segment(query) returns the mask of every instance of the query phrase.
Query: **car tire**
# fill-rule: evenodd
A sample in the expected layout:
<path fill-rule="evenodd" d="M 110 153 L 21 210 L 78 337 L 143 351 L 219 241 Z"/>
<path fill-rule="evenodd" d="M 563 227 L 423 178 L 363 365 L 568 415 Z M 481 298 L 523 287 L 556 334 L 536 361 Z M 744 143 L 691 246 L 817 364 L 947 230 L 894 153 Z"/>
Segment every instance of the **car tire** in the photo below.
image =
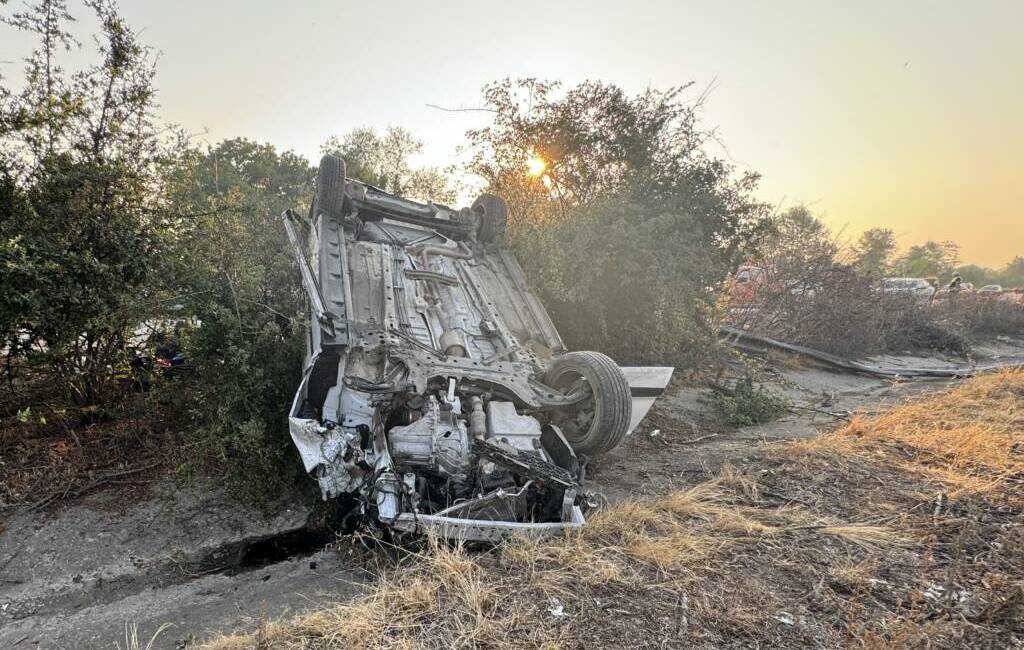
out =
<path fill-rule="evenodd" d="M 321 159 L 317 178 L 315 204 L 316 212 L 324 212 L 340 218 L 344 215 L 344 210 L 346 165 L 343 159 L 331 154 L 326 154 Z"/>
<path fill-rule="evenodd" d="M 472 210 L 478 216 L 477 240 L 485 244 L 493 242 L 502 238 L 506 227 L 508 215 L 508 208 L 505 200 L 495 194 L 483 193 L 472 203 Z"/>
<path fill-rule="evenodd" d="M 579 351 L 565 354 L 554 359 L 544 377 L 544 384 L 559 390 L 566 390 L 581 378 L 589 385 L 592 395 L 592 417 L 587 428 L 567 426 L 564 422 L 560 425 L 563 433 L 575 452 L 589 456 L 596 456 L 612 450 L 621 443 L 628 431 L 631 416 L 632 402 L 629 385 L 622 371 L 612 359 L 601 353 L 590 351 Z"/>

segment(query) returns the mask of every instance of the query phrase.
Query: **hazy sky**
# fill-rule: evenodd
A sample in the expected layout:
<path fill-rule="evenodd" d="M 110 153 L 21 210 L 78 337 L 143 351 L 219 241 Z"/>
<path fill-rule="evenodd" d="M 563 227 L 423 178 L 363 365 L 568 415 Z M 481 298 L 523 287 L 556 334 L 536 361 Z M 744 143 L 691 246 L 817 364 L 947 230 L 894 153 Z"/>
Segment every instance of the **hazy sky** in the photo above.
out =
<path fill-rule="evenodd" d="M 442 113 L 425 105 L 478 106 L 481 85 L 505 77 L 533 76 L 572 84 L 588 78 L 614 82 L 631 91 L 695 82 L 700 88 L 715 83 L 704 117 L 705 125 L 716 127 L 734 162 L 764 175 L 760 197 L 785 206 L 803 201 L 849 238 L 874 225 L 894 228 L 903 247 L 929 238 L 957 240 L 965 261 L 1000 266 L 1024 249 L 1024 0 L 997 2 L 603 2 L 412 2 L 122 0 L 123 13 L 162 54 L 157 81 L 164 118 L 197 131 L 208 128 L 207 141 L 240 135 L 290 148 L 313 158 L 324 138 L 361 126 L 403 125 L 426 143 L 423 163 L 450 163 L 465 131 L 486 117 L 473 113 Z M 19 59 L 26 42 L 5 29 L 0 36 L 0 61 Z M 18 74 L 18 63 L 0 66 L 6 75 Z"/>

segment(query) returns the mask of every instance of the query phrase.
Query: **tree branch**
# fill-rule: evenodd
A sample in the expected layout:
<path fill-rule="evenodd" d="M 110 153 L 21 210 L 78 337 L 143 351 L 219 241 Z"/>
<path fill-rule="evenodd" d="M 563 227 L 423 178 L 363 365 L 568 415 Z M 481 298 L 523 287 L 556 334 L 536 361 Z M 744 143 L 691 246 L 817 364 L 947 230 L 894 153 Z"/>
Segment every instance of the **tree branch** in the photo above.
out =
<path fill-rule="evenodd" d="M 435 104 L 427 103 L 426 106 L 431 108 L 446 112 L 483 112 L 496 113 L 497 109 L 481 108 L 447 108 Z"/>

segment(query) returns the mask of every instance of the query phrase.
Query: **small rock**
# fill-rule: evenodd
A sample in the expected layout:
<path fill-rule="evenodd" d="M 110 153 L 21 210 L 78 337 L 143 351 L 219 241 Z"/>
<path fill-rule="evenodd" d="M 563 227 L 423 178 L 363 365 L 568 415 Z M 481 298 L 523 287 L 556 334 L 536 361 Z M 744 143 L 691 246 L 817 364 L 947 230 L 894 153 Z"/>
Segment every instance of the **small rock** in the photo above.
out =
<path fill-rule="evenodd" d="M 547 609 L 547 610 L 552 616 L 559 617 L 565 616 L 563 604 L 556 598 L 552 598 L 550 602 L 551 603 Z"/>

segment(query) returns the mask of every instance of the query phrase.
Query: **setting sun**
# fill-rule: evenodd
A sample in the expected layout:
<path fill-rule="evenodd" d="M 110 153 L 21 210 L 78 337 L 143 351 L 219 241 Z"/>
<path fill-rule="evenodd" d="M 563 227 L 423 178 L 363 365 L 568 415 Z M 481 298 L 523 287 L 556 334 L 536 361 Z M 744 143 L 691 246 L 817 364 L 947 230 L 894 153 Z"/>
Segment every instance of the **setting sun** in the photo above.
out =
<path fill-rule="evenodd" d="M 539 176 L 544 173 L 547 167 L 547 162 L 538 156 L 533 156 L 527 160 L 527 167 L 529 175 L 534 176 Z"/>

